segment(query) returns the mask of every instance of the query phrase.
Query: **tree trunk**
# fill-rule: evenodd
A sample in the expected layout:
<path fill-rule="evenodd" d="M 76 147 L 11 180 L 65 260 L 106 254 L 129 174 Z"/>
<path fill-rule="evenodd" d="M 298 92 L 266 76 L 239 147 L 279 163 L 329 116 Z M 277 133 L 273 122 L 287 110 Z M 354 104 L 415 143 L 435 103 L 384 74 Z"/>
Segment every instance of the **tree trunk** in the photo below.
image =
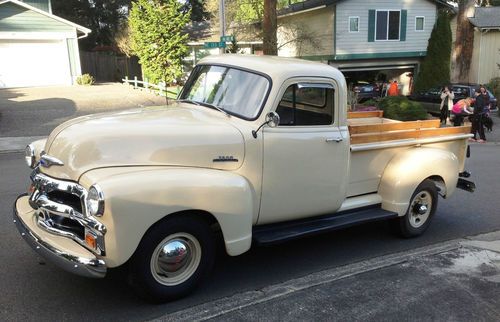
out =
<path fill-rule="evenodd" d="M 277 4 L 277 0 L 264 0 L 264 7 L 263 30 L 263 51 L 265 55 L 277 55 L 277 14 L 276 10 Z"/>
<path fill-rule="evenodd" d="M 452 82 L 469 82 L 469 73 L 473 54 L 474 36 L 474 26 L 469 22 L 468 18 L 474 16 L 474 10 L 475 0 L 458 0 L 459 10 L 457 20 L 456 41 L 452 53 L 452 66 L 453 74 L 451 78 Z"/>

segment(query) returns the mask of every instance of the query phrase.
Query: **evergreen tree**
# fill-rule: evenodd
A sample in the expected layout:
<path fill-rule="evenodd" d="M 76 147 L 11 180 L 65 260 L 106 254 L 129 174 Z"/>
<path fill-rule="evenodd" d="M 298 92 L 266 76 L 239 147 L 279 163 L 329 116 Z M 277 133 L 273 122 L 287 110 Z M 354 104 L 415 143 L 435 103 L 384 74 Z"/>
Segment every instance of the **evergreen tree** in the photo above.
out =
<path fill-rule="evenodd" d="M 183 11 L 182 4 L 176 0 L 138 0 L 133 3 L 129 18 L 131 45 L 134 52 L 138 57 L 144 73 L 149 80 L 156 83 L 162 81 L 168 84 L 179 78 L 182 74 L 182 59 L 187 55 L 188 51 L 187 43 L 188 35 L 183 31 L 190 19 L 190 11 Z"/>
<path fill-rule="evenodd" d="M 447 85 L 450 81 L 450 58 L 452 38 L 449 15 L 445 12 L 440 12 L 431 34 L 428 44 L 427 50 L 427 54 L 422 63 L 415 85 L 415 90 L 417 91 L 426 90 L 432 87 Z"/>

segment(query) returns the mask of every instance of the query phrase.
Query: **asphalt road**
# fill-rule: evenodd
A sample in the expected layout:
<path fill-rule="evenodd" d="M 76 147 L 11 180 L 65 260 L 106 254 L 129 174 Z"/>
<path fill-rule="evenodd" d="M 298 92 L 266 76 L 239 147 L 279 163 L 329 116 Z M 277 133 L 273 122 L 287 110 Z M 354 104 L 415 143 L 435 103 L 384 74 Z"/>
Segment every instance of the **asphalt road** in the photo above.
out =
<path fill-rule="evenodd" d="M 92 280 L 78 277 L 60 270 L 49 263 L 44 264 L 21 238 L 11 220 L 12 204 L 16 196 L 26 190 L 29 171 L 25 166 L 21 154 L 0 154 L 0 287 L 2 291 L 0 298 L 0 320 L 6 321 L 17 320 L 94 320 L 146 320 L 240 292 L 254 290 L 324 270 L 391 253 L 412 249 L 442 241 L 488 232 L 500 229 L 500 200 L 499 195 L 500 145 L 492 144 L 485 145 L 473 144 L 472 149 L 472 158 L 467 161 L 467 168 L 473 172 L 472 180 L 476 182 L 478 190 L 473 194 L 458 190 L 449 200 L 440 199 L 437 214 L 425 235 L 415 239 L 401 239 L 392 234 L 386 223 L 369 224 L 315 237 L 303 239 L 272 247 L 255 248 L 240 257 L 229 257 L 219 252 L 214 271 L 210 279 L 195 293 L 185 299 L 162 305 L 150 305 L 137 298 L 127 286 L 120 271 L 112 271 L 104 280 Z"/>

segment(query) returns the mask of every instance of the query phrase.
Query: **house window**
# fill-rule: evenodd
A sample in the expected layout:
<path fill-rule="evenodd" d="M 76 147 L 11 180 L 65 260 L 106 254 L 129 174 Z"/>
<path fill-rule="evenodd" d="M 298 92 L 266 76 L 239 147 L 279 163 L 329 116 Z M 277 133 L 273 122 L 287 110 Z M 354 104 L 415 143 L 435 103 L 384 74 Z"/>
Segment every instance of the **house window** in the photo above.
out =
<path fill-rule="evenodd" d="M 350 16 L 352 17 L 349 17 L 349 32 L 359 32 L 359 17 L 355 16 L 357 17 Z"/>
<path fill-rule="evenodd" d="M 424 29 L 424 27 L 425 17 L 421 16 L 417 16 L 415 19 L 415 31 L 423 31 Z"/>
<path fill-rule="evenodd" d="M 400 18 L 401 12 L 394 10 L 377 10 L 376 15 L 376 31 L 375 33 L 377 41 L 399 40 L 400 36 Z"/>

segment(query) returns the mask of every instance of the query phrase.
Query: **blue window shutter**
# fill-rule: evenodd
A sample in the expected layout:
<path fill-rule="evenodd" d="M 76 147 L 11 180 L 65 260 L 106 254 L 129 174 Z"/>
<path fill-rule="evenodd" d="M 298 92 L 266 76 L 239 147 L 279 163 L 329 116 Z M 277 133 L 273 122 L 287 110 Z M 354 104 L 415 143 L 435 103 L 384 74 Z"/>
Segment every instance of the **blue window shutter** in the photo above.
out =
<path fill-rule="evenodd" d="M 375 10 L 369 10 L 368 23 L 368 42 L 374 42 L 375 36 Z"/>
<path fill-rule="evenodd" d="M 401 14 L 400 25 L 401 26 L 400 31 L 400 41 L 406 41 L 406 37 L 407 21 L 407 10 L 401 10 Z"/>

